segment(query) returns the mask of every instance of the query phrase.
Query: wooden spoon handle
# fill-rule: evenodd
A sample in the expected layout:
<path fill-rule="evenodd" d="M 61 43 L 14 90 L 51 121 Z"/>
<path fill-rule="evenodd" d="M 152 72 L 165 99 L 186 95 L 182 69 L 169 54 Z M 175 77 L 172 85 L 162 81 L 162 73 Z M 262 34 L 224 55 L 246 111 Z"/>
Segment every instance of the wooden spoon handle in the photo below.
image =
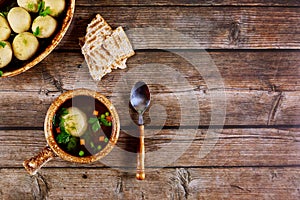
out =
<path fill-rule="evenodd" d="M 140 136 L 140 140 L 139 149 L 137 157 L 137 169 L 136 178 L 139 180 L 144 180 L 145 178 L 145 172 L 144 163 L 145 155 L 144 138 L 144 125 L 140 125 L 139 128 Z"/>

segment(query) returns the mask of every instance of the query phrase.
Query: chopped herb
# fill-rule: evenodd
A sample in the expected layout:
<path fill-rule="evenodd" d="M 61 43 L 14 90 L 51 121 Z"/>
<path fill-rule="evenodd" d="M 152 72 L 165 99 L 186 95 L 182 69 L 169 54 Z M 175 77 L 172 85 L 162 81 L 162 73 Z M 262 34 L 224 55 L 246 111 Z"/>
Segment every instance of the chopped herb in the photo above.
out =
<path fill-rule="evenodd" d="M 59 126 L 61 131 L 65 131 L 65 127 L 64 126 L 65 120 L 62 118 L 60 118 Z"/>
<path fill-rule="evenodd" d="M 106 111 L 105 116 L 109 116 L 110 115 L 108 111 L 107 113 Z"/>
<path fill-rule="evenodd" d="M 71 135 L 67 133 L 64 131 L 62 131 L 56 138 L 57 142 L 60 144 L 66 144 L 70 141 Z"/>
<path fill-rule="evenodd" d="M 0 12 L 0 16 L 5 17 L 3 18 L 7 18 L 7 16 L 8 12 Z"/>
<path fill-rule="evenodd" d="M 90 118 L 88 122 L 89 124 L 93 124 L 98 121 L 98 119 L 94 117 Z"/>
<path fill-rule="evenodd" d="M 48 5 L 45 9 L 45 3 L 46 2 L 42 1 L 38 4 L 38 12 L 40 16 L 46 16 L 52 13 L 51 12 L 51 11 L 49 6 Z"/>
<path fill-rule="evenodd" d="M 62 108 L 60 114 L 61 117 L 66 115 L 69 114 L 68 110 L 66 108 Z"/>
<path fill-rule="evenodd" d="M 93 149 L 95 146 L 93 142 L 91 140 L 90 145 Z"/>
<path fill-rule="evenodd" d="M 37 26 L 35 31 L 33 33 L 34 36 L 36 36 L 40 35 L 40 28 L 41 27 Z"/>
<path fill-rule="evenodd" d="M 21 41 L 25 44 L 23 45 L 27 45 L 27 41 L 26 38 L 23 38 L 23 41 Z"/>
<path fill-rule="evenodd" d="M 75 137 L 71 137 L 69 140 L 69 141 L 67 145 L 67 150 L 70 151 L 74 150 L 77 146 L 77 142 L 79 142 L 76 140 L 79 140 Z"/>
<path fill-rule="evenodd" d="M 42 1 L 38 4 L 38 13 L 41 13 L 44 9 L 45 3 L 46 2 Z"/>
<path fill-rule="evenodd" d="M 51 11 L 49 6 L 45 8 L 40 14 L 40 16 L 46 16 L 51 14 Z"/>
<path fill-rule="evenodd" d="M 3 49 L 6 45 L 6 43 L 2 41 L 0 41 L 0 45 Z"/>
<path fill-rule="evenodd" d="M 105 118 L 105 114 L 101 114 L 101 119 L 104 119 Z"/>
<path fill-rule="evenodd" d="M 99 144 L 97 147 L 97 150 L 101 150 L 102 148 L 101 144 L 100 146 Z"/>
<path fill-rule="evenodd" d="M 101 126 L 98 120 L 92 125 L 92 129 L 95 133 L 96 132 L 101 128 Z"/>
<path fill-rule="evenodd" d="M 109 141 L 107 137 L 104 139 L 105 144 L 106 143 Z"/>
<path fill-rule="evenodd" d="M 29 10 L 33 10 L 34 8 L 34 4 L 33 3 L 29 3 L 28 2 L 27 7 Z"/>
<path fill-rule="evenodd" d="M 0 70 L 0 78 L 3 74 L 3 71 Z"/>
<path fill-rule="evenodd" d="M 82 156 L 80 157 L 84 156 L 84 151 L 80 150 L 82 151 L 79 151 L 79 156 Z"/>
<path fill-rule="evenodd" d="M 94 117 L 91 118 L 90 117 L 88 123 L 91 124 L 92 124 L 92 128 L 93 132 L 97 132 L 101 127 L 100 123 L 99 122 L 98 118 Z"/>

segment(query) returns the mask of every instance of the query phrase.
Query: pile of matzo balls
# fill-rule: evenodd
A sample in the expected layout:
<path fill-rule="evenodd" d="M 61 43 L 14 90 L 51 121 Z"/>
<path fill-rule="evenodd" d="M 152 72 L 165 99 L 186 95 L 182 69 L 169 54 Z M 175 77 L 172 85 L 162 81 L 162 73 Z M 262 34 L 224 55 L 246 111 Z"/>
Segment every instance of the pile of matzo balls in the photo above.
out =
<path fill-rule="evenodd" d="M 55 18 L 59 16 L 63 12 L 65 8 L 65 0 L 17 0 L 18 7 L 14 7 L 9 10 L 6 16 L 4 15 L 0 15 L 0 69 L 6 66 L 13 60 L 13 56 L 19 60 L 24 61 L 30 59 L 37 51 L 39 47 L 39 42 L 38 38 L 48 38 L 52 36 L 56 29 L 57 25 L 57 21 Z M 9 40 L 13 42 L 10 44 Z"/>

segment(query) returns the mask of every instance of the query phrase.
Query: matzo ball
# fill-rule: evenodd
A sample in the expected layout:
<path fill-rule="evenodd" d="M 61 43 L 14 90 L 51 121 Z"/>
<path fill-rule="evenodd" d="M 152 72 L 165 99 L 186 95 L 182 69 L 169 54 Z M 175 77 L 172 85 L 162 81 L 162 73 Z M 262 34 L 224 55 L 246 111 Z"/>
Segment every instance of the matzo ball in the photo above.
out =
<path fill-rule="evenodd" d="M 40 0 L 17 0 L 17 2 L 19 6 L 24 8 L 26 10 L 30 12 L 37 13 L 38 11 L 38 5 L 40 2 Z"/>
<path fill-rule="evenodd" d="M 48 15 L 46 16 L 39 16 L 33 21 L 32 28 L 32 32 L 36 33 L 36 37 L 41 38 L 47 38 L 51 36 L 55 31 L 57 26 L 57 21 L 52 17 Z"/>
<path fill-rule="evenodd" d="M 51 12 L 50 15 L 54 17 L 57 17 L 58 16 L 64 11 L 65 7 L 65 0 L 44 0 L 45 4 L 45 8 L 49 7 Z"/>
<path fill-rule="evenodd" d="M 2 41 L 6 40 L 10 37 L 11 31 L 11 29 L 7 21 L 4 17 L 0 16 L 0 41 Z"/>
<path fill-rule="evenodd" d="M 14 39 L 12 45 L 14 54 L 17 59 L 22 60 L 27 60 L 33 56 L 36 52 L 38 50 L 39 44 L 38 40 L 32 33 L 26 32 L 25 32 L 18 34 Z"/>
<path fill-rule="evenodd" d="M 9 12 L 7 16 L 8 21 L 10 26 L 15 33 L 21 33 L 26 31 L 30 29 L 31 25 L 31 17 L 29 13 L 24 8 L 18 7 L 13 7 Z"/>
<path fill-rule="evenodd" d="M 0 41 L 1 45 L 0 46 L 0 68 L 2 68 L 6 66 L 11 62 L 12 58 L 12 49 L 10 43 L 6 41 Z"/>

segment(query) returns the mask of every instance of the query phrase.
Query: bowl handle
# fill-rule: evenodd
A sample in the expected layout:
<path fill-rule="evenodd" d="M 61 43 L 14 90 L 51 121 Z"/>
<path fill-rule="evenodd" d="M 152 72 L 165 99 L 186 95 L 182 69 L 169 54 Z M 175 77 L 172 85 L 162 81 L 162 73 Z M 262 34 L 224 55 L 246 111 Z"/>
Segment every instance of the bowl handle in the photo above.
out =
<path fill-rule="evenodd" d="M 40 168 L 49 161 L 55 157 L 56 157 L 56 155 L 49 146 L 46 146 L 43 150 L 36 155 L 36 156 L 26 160 L 23 163 L 23 165 L 27 171 L 30 175 L 35 175 Z"/>

